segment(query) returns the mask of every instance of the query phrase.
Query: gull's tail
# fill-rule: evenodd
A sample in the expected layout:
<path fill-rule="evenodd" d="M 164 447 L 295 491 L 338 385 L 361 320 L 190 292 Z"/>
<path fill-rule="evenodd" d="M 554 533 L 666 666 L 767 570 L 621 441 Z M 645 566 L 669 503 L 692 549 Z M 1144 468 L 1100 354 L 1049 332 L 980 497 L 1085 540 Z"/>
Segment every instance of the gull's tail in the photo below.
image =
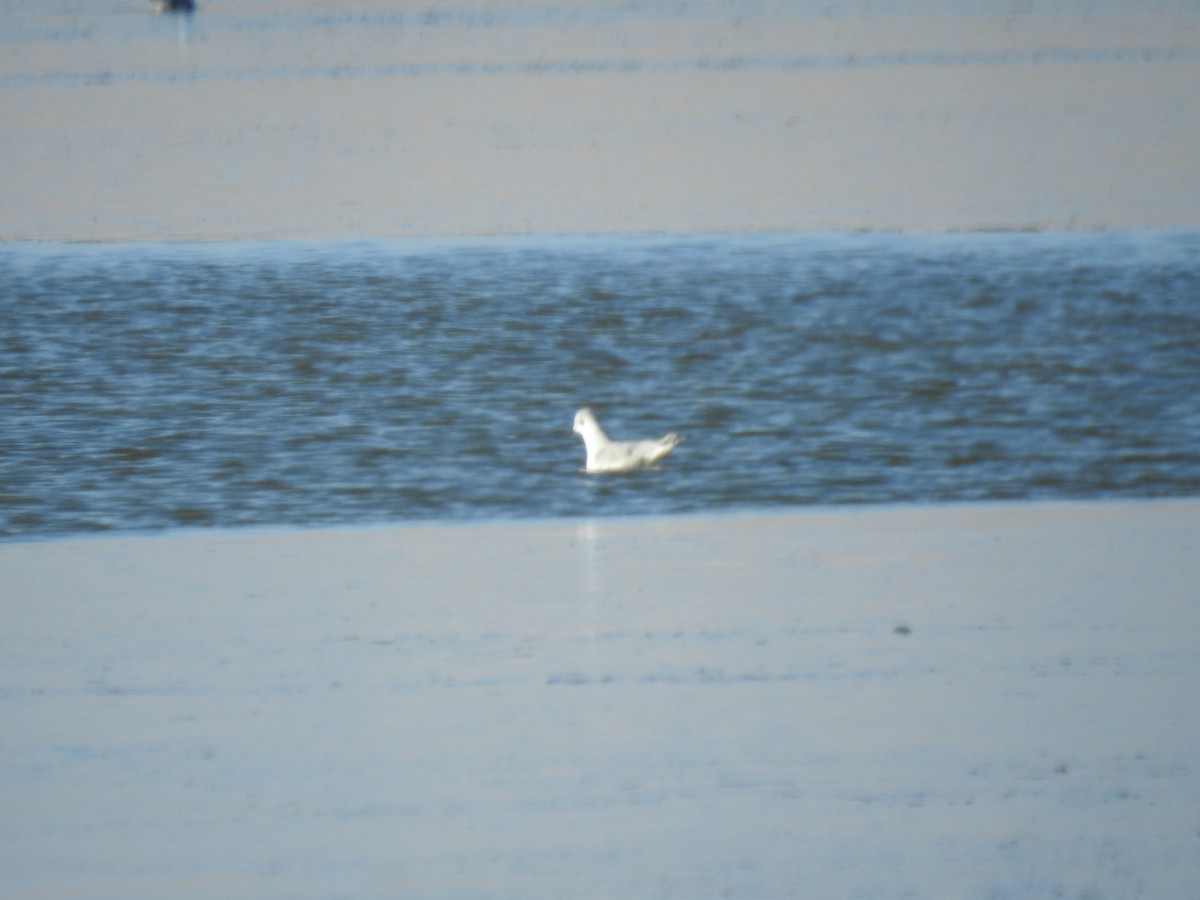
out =
<path fill-rule="evenodd" d="M 651 454 L 651 461 L 656 461 L 664 457 L 673 451 L 679 444 L 683 442 L 684 438 L 676 432 L 672 432 L 659 439 L 656 443 L 658 448 Z"/>

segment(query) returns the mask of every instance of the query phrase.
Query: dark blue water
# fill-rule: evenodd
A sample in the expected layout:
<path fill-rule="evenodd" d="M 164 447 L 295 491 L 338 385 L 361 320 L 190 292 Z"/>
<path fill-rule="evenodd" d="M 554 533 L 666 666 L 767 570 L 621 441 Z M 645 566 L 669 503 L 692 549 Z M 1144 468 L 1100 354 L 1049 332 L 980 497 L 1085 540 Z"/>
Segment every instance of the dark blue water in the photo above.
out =
<path fill-rule="evenodd" d="M 661 513 L 826 504 L 1194 495 L 1200 492 L 1200 234 L 869 235 L 514 239 L 450 243 L 249 243 L 194 245 L 6 245 L 0 252 L 0 531 L 11 536 L 190 526 L 301 525 L 407 520 Z M 606 477 L 582 475 L 583 447 L 570 428 L 576 407 L 591 404 L 613 437 L 646 437 L 677 429 L 689 439 L 660 470 Z"/>

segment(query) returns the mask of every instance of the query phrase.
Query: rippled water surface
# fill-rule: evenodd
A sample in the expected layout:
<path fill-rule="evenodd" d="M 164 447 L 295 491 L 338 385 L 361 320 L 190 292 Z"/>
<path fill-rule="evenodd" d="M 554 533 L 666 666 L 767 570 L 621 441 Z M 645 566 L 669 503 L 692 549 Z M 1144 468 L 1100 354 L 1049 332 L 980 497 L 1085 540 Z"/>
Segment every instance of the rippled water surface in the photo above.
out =
<path fill-rule="evenodd" d="M 1200 492 L 1200 235 L 1111 233 L 932 236 L 873 235 L 512 239 L 467 242 L 255 243 L 185 245 L 10 245 L 0 247 L 0 531 L 10 536 L 120 529 L 646 513 L 818 504 L 1182 495 Z M 590 404 L 614 437 L 645 437 L 679 429 L 688 440 L 659 470 L 606 478 L 581 475 L 584 448 L 570 428 L 574 411 Z"/>

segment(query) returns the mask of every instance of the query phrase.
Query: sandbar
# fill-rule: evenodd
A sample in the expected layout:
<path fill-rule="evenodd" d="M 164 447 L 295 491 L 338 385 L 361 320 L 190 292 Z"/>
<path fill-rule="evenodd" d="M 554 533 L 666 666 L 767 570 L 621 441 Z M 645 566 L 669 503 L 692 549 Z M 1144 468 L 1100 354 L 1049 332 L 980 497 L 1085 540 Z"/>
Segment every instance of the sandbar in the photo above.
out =
<path fill-rule="evenodd" d="M 1194 712 L 1200 673 L 1200 500 L 815 509 L 765 514 L 442 524 L 294 531 L 195 532 L 0 543 L 0 892 L 12 897 L 718 897 L 1188 896 L 1200 881 L 1200 718 Z"/>
<path fill-rule="evenodd" d="M 212 0 L 191 17 L 151 16 L 142 4 L 17 4 L 0 23 L 0 119 L 0 240 L 350 239 L 504 234 L 876 230 L 921 231 L 1196 227 L 1200 221 L 1200 22 L 1194 4 L 869 4 L 592 3 L 577 8 L 519 0 L 410 9 L 382 2 L 226 3 Z"/>

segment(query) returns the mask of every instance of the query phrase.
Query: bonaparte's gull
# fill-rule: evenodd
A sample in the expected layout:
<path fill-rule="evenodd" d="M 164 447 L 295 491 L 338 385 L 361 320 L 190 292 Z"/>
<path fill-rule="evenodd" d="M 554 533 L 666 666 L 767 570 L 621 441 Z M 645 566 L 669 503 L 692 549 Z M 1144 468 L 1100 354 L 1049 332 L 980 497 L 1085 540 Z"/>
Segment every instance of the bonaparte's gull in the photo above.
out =
<path fill-rule="evenodd" d="M 624 441 L 613 441 L 604 432 L 590 409 L 582 408 L 575 415 L 573 431 L 581 435 L 586 447 L 586 471 L 590 473 L 626 471 L 653 464 L 667 455 L 681 442 L 682 438 L 674 432 L 656 440 Z"/>

